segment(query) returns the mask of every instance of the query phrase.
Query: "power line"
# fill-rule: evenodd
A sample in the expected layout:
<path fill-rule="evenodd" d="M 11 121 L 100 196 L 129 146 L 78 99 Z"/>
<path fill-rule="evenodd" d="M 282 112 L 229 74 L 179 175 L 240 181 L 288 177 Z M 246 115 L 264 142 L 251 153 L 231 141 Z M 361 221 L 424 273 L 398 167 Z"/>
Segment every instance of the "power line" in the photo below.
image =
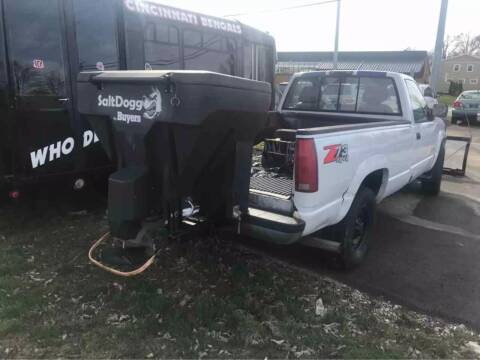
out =
<path fill-rule="evenodd" d="M 249 15 L 255 14 L 268 13 L 284 11 L 296 9 L 309 7 L 321 5 L 331 3 L 335 3 L 339 0 L 323 0 L 325 1 L 321 1 L 312 3 L 287 7 L 283 8 L 275 9 L 262 10 L 253 12 L 241 13 L 240 13 L 225 15 L 222 17 L 231 17 Z"/>

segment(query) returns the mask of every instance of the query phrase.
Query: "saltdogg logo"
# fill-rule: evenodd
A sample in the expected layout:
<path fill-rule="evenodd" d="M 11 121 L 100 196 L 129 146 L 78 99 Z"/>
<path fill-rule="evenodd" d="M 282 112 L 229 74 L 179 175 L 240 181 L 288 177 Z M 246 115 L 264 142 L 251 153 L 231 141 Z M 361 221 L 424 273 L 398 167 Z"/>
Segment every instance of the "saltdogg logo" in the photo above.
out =
<path fill-rule="evenodd" d="M 113 119 L 117 121 L 127 122 L 127 124 L 134 123 L 141 123 L 142 119 L 152 120 L 160 114 L 162 110 L 162 100 L 160 90 L 157 88 L 152 88 L 152 93 L 147 96 L 143 96 L 142 99 L 131 99 L 118 95 L 109 95 L 105 97 L 102 95 L 98 95 L 98 107 L 105 107 L 126 109 L 122 111 L 117 111 L 117 115 Z M 140 115 L 138 114 L 124 113 L 125 110 L 128 110 L 143 113 Z"/>

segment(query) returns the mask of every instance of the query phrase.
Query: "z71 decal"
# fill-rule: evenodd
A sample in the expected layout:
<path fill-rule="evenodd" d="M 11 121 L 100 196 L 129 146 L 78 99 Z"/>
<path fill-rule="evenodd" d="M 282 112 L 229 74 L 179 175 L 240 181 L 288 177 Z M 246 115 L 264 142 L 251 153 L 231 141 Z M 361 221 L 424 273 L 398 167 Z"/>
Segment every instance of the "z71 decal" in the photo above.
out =
<path fill-rule="evenodd" d="M 348 154 L 348 145 L 346 144 L 337 144 L 333 145 L 325 146 L 324 148 L 327 152 L 327 153 L 324 159 L 324 164 L 328 164 L 336 162 L 337 163 L 348 162 L 349 159 Z"/>

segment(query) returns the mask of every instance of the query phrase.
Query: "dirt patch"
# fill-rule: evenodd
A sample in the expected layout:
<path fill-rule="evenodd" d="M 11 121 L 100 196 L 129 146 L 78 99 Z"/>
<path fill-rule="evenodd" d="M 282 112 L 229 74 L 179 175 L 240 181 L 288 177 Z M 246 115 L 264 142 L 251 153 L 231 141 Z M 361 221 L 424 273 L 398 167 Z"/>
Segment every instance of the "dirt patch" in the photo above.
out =
<path fill-rule="evenodd" d="M 139 278 L 125 279 L 112 276 L 94 267 L 87 261 L 86 252 L 89 245 L 107 230 L 103 209 L 83 213 L 61 214 L 45 213 L 26 218 L 23 214 L 9 209 L 0 213 L 0 349 L 1 357 L 29 358 L 52 357 L 109 358 L 204 358 L 325 358 L 356 358 L 467 357 L 472 353 L 463 346 L 468 342 L 480 342 L 479 336 L 462 325 L 452 325 L 411 311 L 378 298 L 370 297 L 327 278 L 309 274 L 239 247 L 226 236 L 219 234 L 208 239 L 192 236 L 166 243 L 153 267 Z"/>
<path fill-rule="evenodd" d="M 443 193 L 439 196 L 435 197 L 426 197 L 421 200 L 415 209 L 413 214 L 418 217 L 427 220 L 438 223 L 457 227 L 467 231 L 473 234 L 480 234 L 480 223 L 478 220 L 480 217 L 480 203 L 474 201 L 464 197 L 457 195 Z"/>

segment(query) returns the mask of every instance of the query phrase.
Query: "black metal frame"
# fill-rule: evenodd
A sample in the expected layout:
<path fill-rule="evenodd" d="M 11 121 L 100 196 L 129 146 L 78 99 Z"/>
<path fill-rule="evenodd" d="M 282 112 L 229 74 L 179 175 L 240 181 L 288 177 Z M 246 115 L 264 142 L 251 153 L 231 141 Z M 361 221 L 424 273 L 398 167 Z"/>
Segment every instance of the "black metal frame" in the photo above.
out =
<path fill-rule="evenodd" d="M 462 162 L 462 168 L 460 169 L 456 169 L 445 167 L 443 169 L 443 173 L 448 175 L 457 176 L 464 176 L 466 175 L 466 171 L 468 160 L 468 158 L 471 142 L 472 141 L 471 137 L 453 136 L 447 136 L 447 140 L 458 141 L 466 142 L 463 161 Z"/>

